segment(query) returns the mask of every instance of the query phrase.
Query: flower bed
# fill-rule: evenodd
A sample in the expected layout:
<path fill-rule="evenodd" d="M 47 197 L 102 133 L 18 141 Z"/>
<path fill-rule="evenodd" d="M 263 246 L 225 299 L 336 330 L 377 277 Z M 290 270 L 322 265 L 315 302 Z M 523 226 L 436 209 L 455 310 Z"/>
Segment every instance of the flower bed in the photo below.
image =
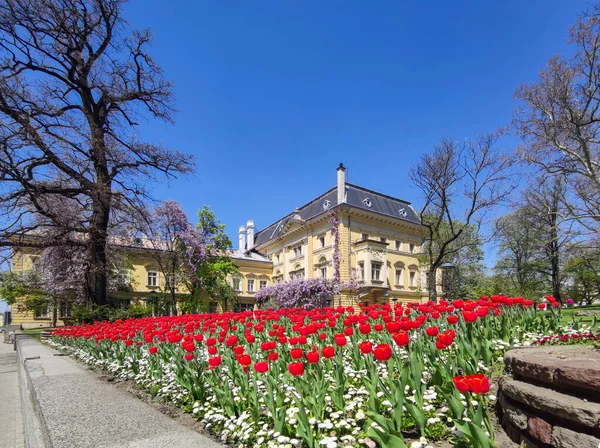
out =
<path fill-rule="evenodd" d="M 560 309 L 554 305 L 541 310 L 525 299 L 492 295 L 476 302 L 458 300 L 451 303 L 368 306 L 363 308 L 287 309 L 234 313 L 187 315 L 100 323 L 59 329 L 54 332 L 53 344 L 90 364 L 102 366 L 114 374 L 134 381 L 156 395 L 184 407 L 205 423 L 207 429 L 224 441 L 244 446 L 352 447 L 356 446 L 421 447 L 432 441 L 446 440 L 472 447 L 493 446 L 493 430 L 488 414 L 490 385 L 488 371 L 510 346 L 534 342 L 543 336 L 560 333 Z"/>

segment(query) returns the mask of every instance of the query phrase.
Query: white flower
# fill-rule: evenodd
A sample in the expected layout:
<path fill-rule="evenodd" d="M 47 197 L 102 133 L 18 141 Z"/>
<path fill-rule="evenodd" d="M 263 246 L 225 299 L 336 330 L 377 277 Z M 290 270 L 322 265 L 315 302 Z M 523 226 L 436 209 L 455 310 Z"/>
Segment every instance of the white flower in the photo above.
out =
<path fill-rule="evenodd" d="M 416 441 L 411 443 L 410 448 L 422 448 L 423 446 L 424 445 L 420 442 L 419 442 Z"/>

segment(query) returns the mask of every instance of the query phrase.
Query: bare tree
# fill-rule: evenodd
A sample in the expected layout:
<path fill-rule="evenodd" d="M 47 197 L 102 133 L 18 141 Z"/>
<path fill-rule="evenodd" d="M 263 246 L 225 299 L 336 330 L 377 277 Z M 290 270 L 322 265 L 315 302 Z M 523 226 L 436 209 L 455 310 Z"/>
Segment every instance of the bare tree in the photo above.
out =
<path fill-rule="evenodd" d="M 144 242 L 143 246 L 145 255 L 154 261 L 165 278 L 164 293 L 170 297 L 171 314 L 177 315 L 177 283 L 182 281 L 181 274 L 185 260 L 184 246 L 185 236 L 192 232 L 192 227 L 180 204 L 174 201 L 166 201 L 154 209 L 142 215 L 138 221 L 139 232 Z"/>
<path fill-rule="evenodd" d="M 423 248 L 428 270 L 428 290 L 430 300 L 437 300 L 437 286 L 436 273 L 439 267 L 462 250 L 461 236 L 465 230 L 474 227 L 478 236 L 489 211 L 504 200 L 514 188 L 510 171 L 511 159 L 500 153 L 495 147 L 498 138 L 497 134 L 479 135 L 475 140 L 468 140 L 463 144 L 459 144 L 447 138 L 442 139 L 432 153 L 423 155 L 419 164 L 411 169 L 411 180 L 422 192 L 424 200 L 420 215 L 421 221 L 426 230 L 425 240 Z"/>
<path fill-rule="evenodd" d="M 542 273 L 548 276 L 551 281 L 553 297 L 562 302 L 561 287 L 563 275 L 561 274 L 565 247 L 571 243 L 578 234 L 575 228 L 575 222 L 569 218 L 565 205 L 566 181 L 563 176 L 541 176 L 523 193 L 526 209 L 531 215 L 530 224 L 537 228 L 537 234 L 540 239 L 538 243 L 540 251 L 545 255 L 547 268 L 542 269 Z"/>
<path fill-rule="evenodd" d="M 564 202 L 571 210 L 572 215 L 590 229 L 597 230 L 600 223 L 600 29 L 600 6 L 596 6 L 591 13 L 584 14 L 571 29 L 569 41 L 575 48 L 575 55 L 570 60 L 556 55 L 550 59 L 546 68 L 541 71 L 539 80 L 533 84 L 524 84 L 516 91 L 516 96 L 521 102 L 514 119 L 517 131 L 526 142 L 520 152 L 524 161 L 539 166 L 542 171 L 551 175 L 561 175 L 565 180 L 571 200 Z"/>
<path fill-rule="evenodd" d="M 158 174 L 169 176 L 192 171 L 193 159 L 178 152 L 140 141 L 135 131 L 139 120 L 145 116 L 170 122 L 172 114 L 172 86 L 146 50 L 152 39 L 149 31 L 129 30 L 121 16 L 124 0 L 6 0 L 0 3 L 0 246 L 33 245 L 31 237 L 26 240 L 18 236 L 39 228 L 35 215 L 43 215 L 46 224 L 70 232 L 81 233 L 90 272 L 87 276 L 87 296 L 95 303 L 104 304 L 107 300 L 107 241 L 110 222 L 119 211 L 138 207 L 148 196 L 143 184 Z M 41 198 L 66 197 L 78 202 L 83 218 L 74 228 L 61 228 L 61 211 L 46 206 Z M 37 244 L 52 245 L 53 241 L 47 239 Z"/>

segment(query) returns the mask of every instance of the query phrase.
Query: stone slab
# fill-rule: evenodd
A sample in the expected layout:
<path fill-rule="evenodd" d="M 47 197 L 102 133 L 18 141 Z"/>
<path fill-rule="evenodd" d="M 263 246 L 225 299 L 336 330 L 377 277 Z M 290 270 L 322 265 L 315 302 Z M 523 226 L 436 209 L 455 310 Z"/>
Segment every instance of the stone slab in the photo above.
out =
<path fill-rule="evenodd" d="M 68 357 L 56 356 L 57 352 L 32 339 L 19 339 L 18 344 L 18 359 L 23 364 L 34 399 L 35 409 L 53 448 L 115 448 L 119 447 L 138 448 L 159 448 L 163 447 L 192 448 L 218 448 L 222 446 L 214 441 L 181 425 L 130 394 L 103 381 Z"/>
<path fill-rule="evenodd" d="M 600 404 L 585 401 L 576 397 L 560 393 L 550 389 L 538 386 L 504 377 L 499 382 L 501 392 L 505 394 L 516 402 L 522 403 L 530 407 L 595 430 L 599 428 L 600 418 Z"/>
<path fill-rule="evenodd" d="M 509 350 L 505 355 L 504 360 L 506 366 L 511 369 L 514 374 L 527 379 L 543 382 L 554 386 L 558 388 L 579 389 L 592 391 L 600 394 L 600 353 L 591 346 L 573 345 L 575 346 L 543 346 L 539 347 Z"/>
<path fill-rule="evenodd" d="M 552 445 L 556 448 L 596 448 L 600 447 L 600 439 L 589 435 L 577 432 L 558 426 L 554 426 L 552 436 Z"/>

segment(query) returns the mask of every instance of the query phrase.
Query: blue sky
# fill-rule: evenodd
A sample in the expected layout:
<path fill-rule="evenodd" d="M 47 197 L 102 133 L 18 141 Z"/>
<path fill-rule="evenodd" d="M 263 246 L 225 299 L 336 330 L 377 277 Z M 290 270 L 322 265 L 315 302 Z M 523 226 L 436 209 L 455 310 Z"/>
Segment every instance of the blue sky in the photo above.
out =
<path fill-rule="evenodd" d="M 377 2 L 341 1 L 167 2 L 155 0 L 133 0 L 126 7 L 126 18 L 135 27 L 151 27 L 155 37 L 152 54 L 175 85 L 177 111 L 174 126 L 152 123 L 143 124 L 139 130 L 144 139 L 194 154 L 198 160 L 197 175 L 152 188 L 157 198 L 178 200 L 193 220 L 195 211 L 208 203 L 226 226 L 235 245 L 238 226 L 253 217 L 258 230 L 335 185 L 335 167 L 342 161 L 348 168 L 349 181 L 411 201 L 418 208 L 420 197 L 407 180 L 408 169 L 444 135 L 458 140 L 508 124 L 514 108 L 513 91 L 522 82 L 533 81 L 550 56 L 568 51 L 566 40 L 569 27 L 590 2 L 571 0 L 481 2 L 477 1 Z"/>
<path fill-rule="evenodd" d="M 589 1 L 569 0 L 440 1 L 385 1 L 369 2 L 352 0 L 252 1 L 248 2 L 133 0 L 126 6 L 125 17 L 133 27 L 152 29 L 155 39 L 151 53 L 175 85 L 177 111 L 174 125 L 150 122 L 140 125 L 140 138 L 196 155 L 198 163 L 196 175 L 151 187 L 156 198 L 178 200 L 194 222 L 196 210 L 207 204 L 214 209 L 236 245 L 238 226 L 253 217 L 259 230 L 333 186 L 339 161 L 347 165 L 350 182 L 410 201 L 418 208 L 420 197 L 407 179 L 408 169 L 444 135 L 460 140 L 508 124 L 515 106 L 512 93 L 523 82 L 532 82 L 551 55 L 567 52 L 568 29 L 580 12 L 592 5 Z M 508 138 L 507 149 L 516 143 Z"/>

